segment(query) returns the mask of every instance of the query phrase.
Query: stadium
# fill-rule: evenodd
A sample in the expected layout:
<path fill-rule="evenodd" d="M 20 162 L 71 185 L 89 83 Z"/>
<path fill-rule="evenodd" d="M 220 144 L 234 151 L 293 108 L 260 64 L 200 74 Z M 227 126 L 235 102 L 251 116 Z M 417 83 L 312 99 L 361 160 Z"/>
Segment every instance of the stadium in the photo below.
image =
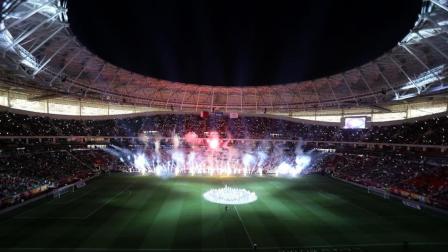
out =
<path fill-rule="evenodd" d="M 292 251 L 448 251 L 448 86 L 446 82 L 448 58 L 448 0 L 304 1 L 247 1 L 151 0 L 140 1 L 72 0 L 0 0 L 0 251 L 7 251 Z"/>

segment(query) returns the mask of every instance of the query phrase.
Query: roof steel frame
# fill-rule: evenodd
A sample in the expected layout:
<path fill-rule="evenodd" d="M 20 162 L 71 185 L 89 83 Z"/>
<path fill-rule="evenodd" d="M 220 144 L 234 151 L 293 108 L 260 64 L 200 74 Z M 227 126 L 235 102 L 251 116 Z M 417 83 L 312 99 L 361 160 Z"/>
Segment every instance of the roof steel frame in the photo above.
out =
<path fill-rule="evenodd" d="M 309 108 L 335 108 L 373 105 L 430 94 L 439 87 L 443 87 L 443 82 L 448 72 L 445 65 L 448 61 L 448 35 L 448 2 L 439 0 L 421 1 L 424 7 L 411 32 L 390 51 L 366 64 L 344 72 L 308 81 L 267 86 L 243 87 L 208 86 L 191 83 L 180 83 L 157 79 L 130 72 L 106 62 L 82 46 L 70 31 L 66 16 L 67 12 L 65 0 L 5 0 L 0 27 L 0 54 L 4 63 L 0 67 L 13 73 L 18 78 L 17 85 L 27 80 L 35 87 L 62 93 L 81 98 L 88 98 L 165 108 L 170 105 L 179 109 L 196 111 L 220 108 L 226 111 L 262 111 L 269 109 L 274 112 L 305 110 Z M 325 91 L 324 86 L 328 86 L 329 92 Z M 441 67 L 442 71 L 434 71 Z M 412 84 L 415 88 L 407 88 Z M 426 83 L 416 83 L 422 80 Z"/>

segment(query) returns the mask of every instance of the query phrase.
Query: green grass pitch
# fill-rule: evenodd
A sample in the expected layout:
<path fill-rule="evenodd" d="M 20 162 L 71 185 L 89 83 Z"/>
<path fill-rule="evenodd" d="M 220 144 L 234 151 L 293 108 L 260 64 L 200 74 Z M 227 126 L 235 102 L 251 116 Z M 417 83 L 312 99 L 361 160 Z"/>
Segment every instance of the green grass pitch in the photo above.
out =
<path fill-rule="evenodd" d="M 83 188 L 56 199 L 48 198 L 0 216 L 0 251 L 166 251 L 170 250 L 187 251 L 253 251 L 252 244 L 257 243 L 257 251 L 448 251 L 448 217 L 408 208 L 396 201 L 379 198 L 353 186 L 322 176 L 312 175 L 294 179 L 218 177 L 179 177 L 168 179 L 144 176 L 131 176 L 115 174 L 96 179 Z M 257 193 L 258 200 L 254 203 L 232 207 L 226 212 L 223 205 L 206 202 L 201 195 L 209 189 L 223 186 L 224 184 L 248 189 Z"/>

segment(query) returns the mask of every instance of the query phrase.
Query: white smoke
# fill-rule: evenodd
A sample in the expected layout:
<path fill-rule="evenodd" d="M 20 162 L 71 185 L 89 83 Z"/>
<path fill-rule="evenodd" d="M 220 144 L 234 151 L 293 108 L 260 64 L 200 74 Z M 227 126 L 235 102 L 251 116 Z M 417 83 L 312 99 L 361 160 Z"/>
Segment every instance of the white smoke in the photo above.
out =
<path fill-rule="evenodd" d="M 134 166 L 140 173 L 144 175 L 145 174 L 148 172 L 149 165 L 145 155 L 141 153 L 137 153 L 139 154 L 134 155 Z"/>
<path fill-rule="evenodd" d="M 134 170 L 144 174 L 153 174 L 163 177 L 168 177 L 180 175 L 258 175 L 262 176 L 264 173 L 282 176 L 295 177 L 306 171 L 313 161 L 311 152 L 305 152 L 302 147 L 302 143 L 297 144 L 295 148 L 291 150 L 291 146 L 281 143 L 275 143 L 271 141 L 262 141 L 258 142 L 248 141 L 236 141 L 229 139 L 222 141 L 217 133 L 207 139 L 199 138 L 196 134 L 189 132 L 182 138 L 175 134 L 171 138 L 172 145 L 168 148 L 162 147 L 160 138 L 150 139 L 145 144 L 143 149 L 139 149 L 131 150 L 112 145 L 105 150 L 121 159 L 120 160 L 130 166 L 134 167 Z M 216 141 L 219 144 L 211 143 L 210 140 Z"/>

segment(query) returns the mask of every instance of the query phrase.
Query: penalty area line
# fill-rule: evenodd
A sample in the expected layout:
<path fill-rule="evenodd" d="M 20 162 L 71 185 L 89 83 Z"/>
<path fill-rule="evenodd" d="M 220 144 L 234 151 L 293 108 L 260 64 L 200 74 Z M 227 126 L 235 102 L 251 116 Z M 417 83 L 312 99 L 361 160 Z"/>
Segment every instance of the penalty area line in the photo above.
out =
<path fill-rule="evenodd" d="M 13 217 L 13 219 L 23 219 L 23 220 L 27 219 L 32 220 L 43 219 L 72 220 L 85 220 L 87 219 L 99 211 L 113 200 L 119 196 L 130 187 L 133 183 L 128 185 L 120 191 L 113 196 L 108 199 L 107 201 L 102 204 L 85 216 L 83 217 L 62 217 L 64 216 L 58 217 L 52 217 L 42 216 L 44 217 L 23 216 L 22 217 L 23 213 L 18 216 Z M 31 211 L 32 209 L 25 211 Z"/>

